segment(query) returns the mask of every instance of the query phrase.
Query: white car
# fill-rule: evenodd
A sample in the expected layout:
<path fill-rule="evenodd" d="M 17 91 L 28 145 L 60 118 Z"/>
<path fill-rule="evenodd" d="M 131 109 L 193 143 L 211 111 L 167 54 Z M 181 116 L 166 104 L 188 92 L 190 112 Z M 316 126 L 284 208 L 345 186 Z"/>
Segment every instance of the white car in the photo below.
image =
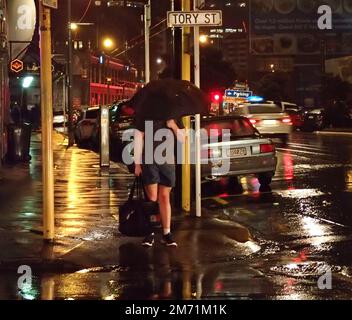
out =
<path fill-rule="evenodd" d="M 233 114 L 242 116 L 247 117 L 250 121 L 257 129 L 263 136 L 274 137 L 278 137 L 282 139 L 285 144 L 288 141 L 289 137 L 293 130 L 292 121 L 288 114 L 287 114 L 281 110 L 283 109 L 275 104 L 246 104 L 239 107 L 234 110 Z"/>

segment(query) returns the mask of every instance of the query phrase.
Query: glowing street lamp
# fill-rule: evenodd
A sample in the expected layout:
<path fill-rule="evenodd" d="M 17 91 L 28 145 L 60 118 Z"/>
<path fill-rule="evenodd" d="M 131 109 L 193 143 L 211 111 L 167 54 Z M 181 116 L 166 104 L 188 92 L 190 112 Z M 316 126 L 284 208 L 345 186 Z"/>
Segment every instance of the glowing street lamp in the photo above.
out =
<path fill-rule="evenodd" d="M 31 85 L 34 79 L 34 77 L 32 76 L 27 76 L 23 78 L 22 85 L 23 88 L 29 88 Z"/>
<path fill-rule="evenodd" d="M 79 28 L 78 27 L 77 23 L 70 23 L 70 26 L 71 30 L 75 31 Z"/>
<path fill-rule="evenodd" d="M 104 39 L 103 40 L 103 47 L 106 49 L 110 50 L 112 49 L 114 45 L 114 41 L 110 38 L 106 38 Z"/>
<path fill-rule="evenodd" d="M 207 43 L 208 41 L 208 36 L 206 35 L 200 35 L 199 40 L 200 43 L 203 44 Z"/>

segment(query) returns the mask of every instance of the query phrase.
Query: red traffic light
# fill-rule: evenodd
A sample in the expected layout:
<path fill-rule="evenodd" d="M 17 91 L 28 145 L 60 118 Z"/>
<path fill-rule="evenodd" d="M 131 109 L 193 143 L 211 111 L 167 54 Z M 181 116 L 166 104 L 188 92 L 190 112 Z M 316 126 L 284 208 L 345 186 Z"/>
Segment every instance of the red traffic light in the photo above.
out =
<path fill-rule="evenodd" d="M 220 102 L 220 101 L 222 97 L 220 93 L 218 92 L 215 92 L 211 93 L 211 98 L 212 102 L 216 103 Z"/>

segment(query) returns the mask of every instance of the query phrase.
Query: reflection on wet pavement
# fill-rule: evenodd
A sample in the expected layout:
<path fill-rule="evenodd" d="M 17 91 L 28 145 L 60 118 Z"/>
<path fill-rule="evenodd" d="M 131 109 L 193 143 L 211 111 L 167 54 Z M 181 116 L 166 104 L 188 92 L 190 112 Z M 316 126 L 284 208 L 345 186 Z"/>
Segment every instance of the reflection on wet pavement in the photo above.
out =
<path fill-rule="evenodd" d="M 0 297 L 15 299 L 101 299 L 109 300 L 130 299 L 351 299 L 352 255 L 350 248 L 352 244 L 352 162 L 351 141 L 343 137 L 339 143 L 330 137 L 300 134 L 295 134 L 288 146 L 278 149 L 279 164 L 271 188 L 262 189 L 254 176 L 225 179 L 217 182 L 211 181 L 202 183 L 204 216 L 201 220 L 177 216 L 175 220 L 176 239 L 180 245 L 177 250 L 170 250 L 157 243 L 150 251 L 140 247 L 140 239 L 122 237 L 116 230 L 117 208 L 126 197 L 132 178 L 119 167 L 107 177 L 97 168 L 98 156 L 76 149 L 67 150 L 60 159 L 56 159 L 56 217 L 58 240 L 65 244 L 55 247 L 55 254 L 80 266 L 72 271 L 52 272 L 44 271 L 36 272 L 31 285 L 19 292 L 13 287 L 17 280 L 15 276 L 0 273 Z M 11 227 L 32 229 L 40 225 L 40 201 L 31 193 L 14 208 L 18 213 Z M 33 192 L 41 192 L 38 180 L 38 168 L 31 168 L 31 177 L 27 182 Z M 332 290 L 320 290 L 319 285 L 320 278 L 326 275 L 332 273 Z"/>

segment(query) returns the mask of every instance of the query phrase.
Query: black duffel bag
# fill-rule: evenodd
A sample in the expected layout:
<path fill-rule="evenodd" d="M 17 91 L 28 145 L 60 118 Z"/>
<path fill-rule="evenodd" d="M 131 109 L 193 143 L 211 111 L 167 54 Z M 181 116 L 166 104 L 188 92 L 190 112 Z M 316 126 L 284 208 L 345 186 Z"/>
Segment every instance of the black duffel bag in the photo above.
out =
<path fill-rule="evenodd" d="M 149 201 L 144 191 L 143 184 L 141 178 L 137 177 L 134 182 L 129 195 L 127 202 L 122 205 L 119 209 L 119 231 L 123 234 L 127 236 L 134 237 L 141 237 L 146 236 L 148 232 L 150 232 L 152 224 L 151 223 L 151 217 L 158 214 L 158 204 L 155 202 Z"/>

